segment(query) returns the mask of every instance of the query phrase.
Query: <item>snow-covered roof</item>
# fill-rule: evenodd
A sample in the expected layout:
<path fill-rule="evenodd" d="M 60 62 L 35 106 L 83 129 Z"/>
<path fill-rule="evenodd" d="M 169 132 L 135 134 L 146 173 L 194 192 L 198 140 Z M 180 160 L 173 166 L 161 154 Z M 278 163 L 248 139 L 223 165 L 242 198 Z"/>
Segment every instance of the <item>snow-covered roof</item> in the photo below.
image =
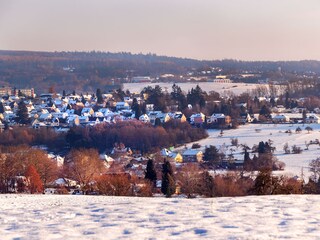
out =
<path fill-rule="evenodd" d="M 183 155 L 185 156 L 189 155 L 187 156 L 193 156 L 199 154 L 197 153 L 202 153 L 202 151 L 198 149 L 189 149 L 185 151 L 184 150 Z"/>

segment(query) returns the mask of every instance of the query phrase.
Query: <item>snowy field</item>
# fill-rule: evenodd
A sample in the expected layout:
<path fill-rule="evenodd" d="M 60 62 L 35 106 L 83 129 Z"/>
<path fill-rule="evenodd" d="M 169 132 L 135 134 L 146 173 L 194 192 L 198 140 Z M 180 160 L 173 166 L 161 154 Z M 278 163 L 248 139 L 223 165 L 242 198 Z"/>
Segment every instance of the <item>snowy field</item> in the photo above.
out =
<path fill-rule="evenodd" d="M 229 96 L 231 91 L 234 95 L 238 95 L 244 92 L 246 92 L 256 88 L 258 86 L 269 86 L 267 85 L 256 84 L 236 83 L 224 83 L 202 82 L 197 82 L 195 83 L 176 83 L 176 85 L 180 86 L 183 91 L 187 93 L 191 88 L 195 88 L 197 84 L 198 85 L 202 88 L 201 89 L 207 92 L 214 91 L 218 92 L 224 96 L 224 95 Z M 126 83 L 122 85 L 124 90 L 130 89 L 130 92 L 141 92 L 142 89 L 147 86 L 150 86 L 155 87 L 153 86 L 158 85 L 164 90 L 168 90 L 166 91 L 171 92 L 173 83 Z"/>
<path fill-rule="evenodd" d="M 249 125 L 241 125 L 238 129 L 232 130 L 225 130 L 222 137 L 218 136 L 220 135 L 220 130 L 208 130 L 209 137 L 203 140 L 197 141 L 202 147 L 203 150 L 206 146 L 213 145 L 219 148 L 225 144 L 224 150 L 226 154 L 230 154 L 232 148 L 235 158 L 243 159 L 242 148 L 231 147 L 231 138 L 237 138 L 240 144 L 247 144 L 250 148 L 255 144 L 257 144 L 261 141 L 273 140 L 273 144 L 276 148 L 274 154 L 279 160 L 284 162 L 286 165 L 285 171 L 282 173 L 292 176 L 296 175 L 301 176 L 302 169 L 306 178 L 310 174 L 308 166 L 310 162 L 320 156 L 320 149 L 319 145 L 310 145 L 309 150 L 305 150 L 306 148 L 305 142 L 315 141 L 315 139 L 320 139 L 320 124 L 277 124 L 251 124 Z M 304 151 L 300 154 L 284 154 L 283 147 L 287 142 L 290 148 L 294 145 L 302 148 Z M 306 126 L 309 126 L 314 130 L 309 133 L 305 130 Z M 297 126 L 302 129 L 301 133 L 295 133 Z M 290 129 L 292 134 L 284 133 Z M 192 144 L 191 143 L 186 145 L 191 148 Z"/>
<path fill-rule="evenodd" d="M 163 198 L 107 197 L 103 196 L 45 195 L 0 195 L 0 239 L 7 239 L 319 239 L 320 233 L 320 196 L 312 195 L 270 196 L 257 196 L 229 198 L 192 199 L 173 198 L 169 199 Z"/>

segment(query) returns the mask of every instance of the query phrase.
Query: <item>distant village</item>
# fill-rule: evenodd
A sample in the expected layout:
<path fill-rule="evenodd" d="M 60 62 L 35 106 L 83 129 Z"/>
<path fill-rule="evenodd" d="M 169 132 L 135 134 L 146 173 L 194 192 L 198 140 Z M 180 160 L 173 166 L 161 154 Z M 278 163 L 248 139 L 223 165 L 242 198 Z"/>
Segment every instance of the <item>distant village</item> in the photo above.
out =
<path fill-rule="evenodd" d="M 28 124 L 24 124 L 36 129 L 41 128 L 53 128 L 57 131 L 68 131 L 71 127 L 78 126 L 93 126 L 102 123 L 115 123 L 121 121 L 137 120 L 145 123 L 149 123 L 153 125 L 166 123 L 171 120 L 177 120 L 180 122 L 187 122 L 191 125 L 197 127 L 225 129 L 233 127 L 232 125 L 255 123 L 320 123 L 320 108 L 316 107 L 310 112 L 306 107 L 302 107 L 305 100 L 304 98 L 295 100 L 296 107 L 291 108 L 287 108 L 283 105 L 272 104 L 264 113 L 265 102 L 269 105 L 271 101 L 276 102 L 277 98 L 272 99 L 269 97 L 255 97 L 252 101 L 262 106 L 260 113 L 254 113 L 251 108 L 249 109 L 247 102 L 239 102 L 235 103 L 235 107 L 239 109 L 239 113 L 236 117 L 220 112 L 215 112 L 211 115 L 207 115 L 201 111 L 195 112 L 195 108 L 189 103 L 186 108 L 189 109 L 187 117 L 182 111 L 163 111 L 155 110 L 155 104 L 147 104 L 148 94 L 132 93 L 126 94 L 122 99 L 116 100 L 113 92 L 101 94 L 99 102 L 98 97 L 94 94 L 77 94 L 74 92 L 70 94 L 48 93 L 44 93 L 36 95 L 34 89 L 19 89 L 8 87 L 2 87 L 0 90 L 1 103 L 0 114 L 0 128 L 22 125 L 17 116 L 19 102 L 23 102 L 27 109 L 29 121 Z M 132 108 L 133 100 L 140 106 L 145 105 L 145 113 L 139 111 L 140 115 L 136 116 L 136 111 Z M 216 106 L 221 105 L 221 100 L 212 101 Z M 179 105 L 172 105 L 170 109 L 178 109 Z M 139 82 L 148 78 L 146 77 L 138 77 Z"/>
<path fill-rule="evenodd" d="M 235 128 L 240 124 L 270 123 L 275 124 L 314 123 L 320 123 L 319 108 L 314 108 L 312 112 L 303 106 L 304 99 L 290 99 L 290 108 L 283 107 L 289 99 L 283 96 L 280 102 L 277 98 L 265 97 L 256 97 L 246 101 L 233 102 L 233 108 L 237 110 L 235 114 L 231 108 L 228 115 L 226 110 L 222 110 L 229 100 L 210 99 L 214 106 L 213 114 L 207 116 L 208 110 L 199 106 L 202 102 L 197 102 L 195 107 L 188 103 L 185 109 L 181 110 L 178 99 L 172 106 L 166 106 L 167 111 L 157 110 L 159 106 L 147 100 L 152 95 L 146 92 L 136 94 L 119 90 L 103 94 L 99 88 L 95 94 L 57 93 L 52 89 L 48 89 L 50 93 L 44 93 L 36 95 L 34 89 L 18 89 L 7 87 L 0 88 L 1 104 L 0 109 L 1 131 L 20 126 L 26 126 L 35 129 L 53 129 L 57 132 L 66 133 L 73 127 L 93 127 L 102 123 L 111 124 L 122 122 L 139 122 L 156 126 L 160 126 L 171 121 L 177 123 L 188 123 L 192 128 L 219 129 L 221 136 L 228 128 Z M 145 174 L 148 160 L 150 156 L 157 159 L 156 166 L 160 170 L 163 159 L 167 159 L 178 168 L 182 168 L 184 164 L 196 163 L 203 167 L 210 169 L 210 157 L 214 157 L 199 148 L 196 144 L 191 148 L 180 148 L 177 152 L 173 147 L 163 148 L 158 152 L 146 156 L 120 142 L 115 142 L 113 149 L 109 152 L 100 152 L 100 158 L 108 169 L 109 173 L 125 172 L 143 178 Z M 230 169 L 246 169 L 246 159 L 237 159 L 231 163 L 219 153 L 215 158 L 219 158 L 219 164 L 215 162 L 214 168 L 220 167 Z M 76 186 L 78 182 L 65 178 L 60 178 L 50 184 L 51 187 L 64 185 L 69 186 Z M 64 165 L 64 157 L 58 154 L 50 153 L 47 155 L 56 162 L 58 167 Z M 253 111 L 253 104 L 261 108 Z M 206 92 L 198 89 L 202 97 Z M 135 108 L 137 106 L 144 106 L 144 110 Z M 49 192 L 55 192 L 54 188 L 49 188 Z M 187 94 L 191 99 L 192 91 Z M 283 101 L 284 105 L 276 104 Z M 211 96 L 215 93 L 211 93 L 205 97 Z M 205 101 L 206 106 L 211 104 Z M 241 96 L 250 98 L 245 94 Z M 148 89 L 152 92 L 156 89 Z M 24 107 L 26 112 L 22 113 Z M 218 150 L 212 148 L 213 152 Z M 23 115 L 27 120 L 23 119 Z"/>

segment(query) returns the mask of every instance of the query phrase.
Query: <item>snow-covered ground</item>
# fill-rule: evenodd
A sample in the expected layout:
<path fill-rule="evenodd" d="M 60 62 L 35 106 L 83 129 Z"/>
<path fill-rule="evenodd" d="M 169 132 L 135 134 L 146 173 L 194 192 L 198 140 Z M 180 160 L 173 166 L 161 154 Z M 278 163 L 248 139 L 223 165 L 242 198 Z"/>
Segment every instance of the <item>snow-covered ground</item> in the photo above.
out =
<path fill-rule="evenodd" d="M 226 150 L 226 154 L 230 154 L 230 149 L 233 149 L 235 158 L 243 159 L 243 152 L 241 147 L 231 147 L 231 138 L 237 138 L 240 144 L 247 144 L 250 148 L 255 144 L 257 144 L 261 141 L 267 142 L 269 139 L 273 141 L 273 146 L 277 147 L 274 153 L 277 158 L 286 164 L 285 171 L 282 173 L 292 176 L 296 175 L 301 176 L 302 169 L 306 178 L 310 174 L 308 166 L 310 162 L 320 156 L 320 149 L 319 145 L 310 145 L 309 150 L 305 150 L 306 148 L 305 142 L 315 141 L 315 139 L 320 139 L 320 124 L 267 124 L 249 124 L 247 125 L 242 125 L 237 129 L 224 131 L 222 137 L 220 137 L 220 130 L 208 130 L 209 137 L 203 140 L 197 141 L 202 147 L 203 150 L 206 146 L 213 145 L 219 148 L 224 144 L 227 146 L 222 149 Z M 287 142 L 290 148 L 294 145 L 302 148 L 303 152 L 300 154 L 284 154 L 283 147 Z M 304 129 L 309 126 L 314 130 L 309 133 Z M 301 133 L 295 133 L 295 131 L 299 126 L 302 130 Z M 292 134 L 285 133 L 289 128 L 292 132 Z M 191 148 L 192 144 L 191 143 L 186 145 Z"/>
<path fill-rule="evenodd" d="M 183 91 L 187 93 L 191 88 L 195 88 L 197 84 L 198 85 L 202 88 L 201 89 L 207 92 L 214 91 L 218 92 L 224 96 L 224 95 L 229 96 L 231 91 L 234 95 L 238 95 L 244 92 L 246 92 L 256 88 L 258 86 L 265 86 L 267 87 L 268 85 L 255 84 L 237 83 L 224 83 L 202 82 L 196 82 L 194 83 L 176 83 L 176 85 L 180 86 Z M 124 90 L 130 89 L 130 92 L 141 92 L 142 89 L 147 86 L 153 86 L 158 85 L 165 91 L 171 92 L 173 83 L 125 83 L 123 87 Z"/>
<path fill-rule="evenodd" d="M 266 196 L 257 196 L 229 198 L 193 199 L 172 198 L 168 199 L 164 198 L 108 197 L 103 196 L 45 195 L 0 195 L 0 239 L 7 239 L 200 239 L 318 239 L 320 235 L 320 196 L 312 195 Z"/>

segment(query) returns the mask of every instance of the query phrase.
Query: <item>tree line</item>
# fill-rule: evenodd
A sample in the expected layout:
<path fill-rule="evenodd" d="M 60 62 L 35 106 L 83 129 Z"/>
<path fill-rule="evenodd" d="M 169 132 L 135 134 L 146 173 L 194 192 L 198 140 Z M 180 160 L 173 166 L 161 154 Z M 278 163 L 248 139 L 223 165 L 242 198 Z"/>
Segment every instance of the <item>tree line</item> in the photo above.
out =
<path fill-rule="evenodd" d="M 99 124 L 91 127 L 73 127 L 67 134 L 66 139 L 71 148 L 96 148 L 102 151 L 113 149 L 115 143 L 122 143 L 127 147 L 129 147 L 134 150 L 138 150 L 142 153 L 148 153 L 162 148 L 199 140 L 208 136 L 205 130 L 201 128 L 193 128 L 187 122 L 182 123 L 172 120 L 162 126 L 154 126 L 150 124 L 135 120 L 128 121 L 123 121 L 112 124 L 106 123 Z"/>

